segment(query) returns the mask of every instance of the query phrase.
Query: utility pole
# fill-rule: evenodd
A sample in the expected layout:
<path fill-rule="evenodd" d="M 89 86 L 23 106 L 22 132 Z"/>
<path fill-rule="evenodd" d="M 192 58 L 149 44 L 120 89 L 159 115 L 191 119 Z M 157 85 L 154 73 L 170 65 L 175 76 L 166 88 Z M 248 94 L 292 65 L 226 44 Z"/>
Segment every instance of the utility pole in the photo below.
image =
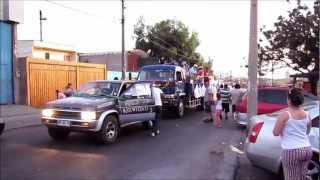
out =
<path fill-rule="evenodd" d="M 40 41 L 42 42 L 43 41 L 42 28 L 42 21 L 44 21 L 48 19 L 42 16 L 42 11 L 41 10 L 39 11 L 40 17 Z"/>
<path fill-rule="evenodd" d="M 250 31 L 249 38 L 250 36 L 249 44 L 250 42 L 249 49 L 249 53 L 248 74 L 249 81 L 248 86 L 248 108 L 247 106 L 248 112 L 248 118 L 250 118 L 255 115 L 257 114 L 257 69 L 258 51 L 257 46 L 258 48 L 257 39 L 257 26 L 258 16 L 257 18 L 258 12 L 258 0 L 251 0 L 250 17 Z"/>
<path fill-rule="evenodd" d="M 125 23 L 124 11 L 125 7 L 124 4 L 124 0 L 121 0 L 122 6 L 122 16 L 121 20 L 122 28 L 122 57 L 121 55 L 122 59 L 122 80 L 125 80 L 126 75 L 126 71 L 125 56 L 125 36 L 124 38 L 125 34 L 124 31 L 125 25 L 124 27 Z"/>
<path fill-rule="evenodd" d="M 272 73 L 272 77 L 271 86 L 273 86 L 274 82 L 274 64 L 273 60 L 270 62 L 272 62 L 271 66 L 272 64 L 272 70 L 271 68 Z"/>

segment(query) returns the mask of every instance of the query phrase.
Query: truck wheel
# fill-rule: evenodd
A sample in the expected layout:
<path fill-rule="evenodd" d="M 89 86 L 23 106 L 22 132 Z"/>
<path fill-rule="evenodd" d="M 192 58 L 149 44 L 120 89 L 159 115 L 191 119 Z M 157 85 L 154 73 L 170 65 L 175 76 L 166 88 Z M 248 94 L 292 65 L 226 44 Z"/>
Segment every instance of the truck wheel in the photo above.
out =
<path fill-rule="evenodd" d="M 149 121 L 146 121 L 142 122 L 142 127 L 144 130 L 148 130 L 150 128 L 150 124 Z"/>
<path fill-rule="evenodd" d="M 97 138 L 100 143 L 105 144 L 109 144 L 115 142 L 118 136 L 120 128 L 119 127 L 118 121 L 116 117 L 112 115 L 109 115 L 104 121 L 100 131 L 97 134 Z"/>
<path fill-rule="evenodd" d="M 48 133 L 51 138 L 55 140 L 63 140 L 67 138 L 70 133 L 70 131 L 65 129 L 58 128 L 48 127 Z"/>
<path fill-rule="evenodd" d="M 182 101 L 180 100 L 178 104 L 178 107 L 176 109 L 176 113 L 178 118 L 182 118 L 184 114 L 184 105 Z"/>
<path fill-rule="evenodd" d="M 204 111 L 205 109 L 205 105 L 204 100 L 202 97 L 200 100 L 201 102 L 199 106 L 197 106 L 197 110 L 200 111 Z"/>
<path fill-rule="evenodd" d="M 0 125 L 0 136 L 4 130 L 5 126 L 4 122 L 3 124 L 2 122 Z"/>

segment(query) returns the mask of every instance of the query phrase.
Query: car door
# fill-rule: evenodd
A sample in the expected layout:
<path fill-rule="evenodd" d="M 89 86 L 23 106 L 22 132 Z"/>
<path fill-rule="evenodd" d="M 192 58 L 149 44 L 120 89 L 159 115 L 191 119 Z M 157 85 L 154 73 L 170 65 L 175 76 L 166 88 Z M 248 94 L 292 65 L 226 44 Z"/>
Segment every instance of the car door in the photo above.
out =
<path fill-rule="evenodd" d="M 120 95 L 118 108 L 120 116 L 120 121 L 122 125 L 128 124 L 145 121 L 149 120 L 153 120 L 155 115 L 153 108 L 154 108 L 154 102 L 152 97 L 151 84 L 152 83 L 142 82 L 138 82 L 133 84 Z"/>

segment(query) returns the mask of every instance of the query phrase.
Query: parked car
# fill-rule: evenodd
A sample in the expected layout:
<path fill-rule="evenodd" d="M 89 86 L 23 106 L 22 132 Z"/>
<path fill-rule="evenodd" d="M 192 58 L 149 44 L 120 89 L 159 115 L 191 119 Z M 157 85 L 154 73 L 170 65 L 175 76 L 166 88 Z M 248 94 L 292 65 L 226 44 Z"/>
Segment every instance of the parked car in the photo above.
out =
<path fill-rule="evenodd" d="M 70 132 L 76 131 L 83 132 L 91 132 L 95 133 L 99 141 L 106 144 L 114 142 L 118 137 L 121 128 L 132 124 L 141 123 L 145 126 L 148 126 L 150 120 L 154 120 L 155 116 L 154 106 L 154 102 L 151 89 L 152 83 L 148 82 L 115 81 L 93 81 L 83 85 L 78 92 L 71 97 L 63 99 L 56 100 L 48 103 L 46 108 L 42 112 L 42 123 L 47 126 L 49 135 L 54 139 L 61 140 L 66 139 Z"/>
<path fill-rule="evenodd" d="M 2 134 L 5 128 L 5 124 L 3 118 L 0 118 L 0 136 Z"/>
<path fill-rule="evenodd" d="M 260 87 L 262 88 L 258 88 L 258 102 L 257 111 L 258 115 L 270 113 L 278 111 L 287 107 L 287 99 L 289 88 L 287 87 Z M 242 98 L 242 100 L 240 104 L 236 108 L 239 113 L 239 115 L 237 119 L 236 119 L 238 124 L 243 126 L 247 126 L 248 122 L 247 111 L 247 94 L 245 94 Z M 305 93 L 305 101 L 313 101 L 318 99 L 314 96 L 310 94 Z"/>
<path fill-rule="evenodd" d="M 288 109 L 284 109 L 274 113 L 262 115 L 253 116 L 250 120 L 250 127 L 248 135 L 246 141 L 245 146 L 245 150 L 248 158 L 252 164 L 270 171 L 274 173 L 282 174 L 283 173 L 281 161 L 281 138 L 273 136 L 273 129 L 276 122 L 278 116 L 282 111 L 286 111 Z M 308 167 L 308 176 L 310 176 L 314 179 L 318 179 L 320 170 L 319 167 L 319 101 L 309 101 L 304 104 L 303 107 L 310 114 L 312 121 L 312 127 L 309 135 L 309 139 L 312 147 L 313 152 L 313 156 L 312 161 L 309 162 Z"/>

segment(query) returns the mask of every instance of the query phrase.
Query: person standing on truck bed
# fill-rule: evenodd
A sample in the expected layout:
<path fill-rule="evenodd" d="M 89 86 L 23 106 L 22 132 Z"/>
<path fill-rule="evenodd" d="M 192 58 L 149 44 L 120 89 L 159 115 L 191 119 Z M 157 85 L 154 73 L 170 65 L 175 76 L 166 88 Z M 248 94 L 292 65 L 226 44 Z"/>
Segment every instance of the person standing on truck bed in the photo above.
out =
<path fill-rule="evenodd" d="M 224 84 L 224 88 L 220 90 L 220 94 L 222 102 L 222 106 L 223 110 L 225 113 L 225 118 L 227 121 L 228 117 L 228 112 L 230 111 L 230 107 L 228 106 L 230 106 L 231 98 L 231 93 L 229 89 L 227 84 Z"/>
<path fill-rule="evenodd" d="M 151 135 L 153 137 L 160 134 L 159 122 L 161 117 L 162 105 L 161 94 L 164 92 L 154 84 L 152 86 L 152 94 L 155 104 L 155 120 L 153 120 L 153 123 Z"/>

